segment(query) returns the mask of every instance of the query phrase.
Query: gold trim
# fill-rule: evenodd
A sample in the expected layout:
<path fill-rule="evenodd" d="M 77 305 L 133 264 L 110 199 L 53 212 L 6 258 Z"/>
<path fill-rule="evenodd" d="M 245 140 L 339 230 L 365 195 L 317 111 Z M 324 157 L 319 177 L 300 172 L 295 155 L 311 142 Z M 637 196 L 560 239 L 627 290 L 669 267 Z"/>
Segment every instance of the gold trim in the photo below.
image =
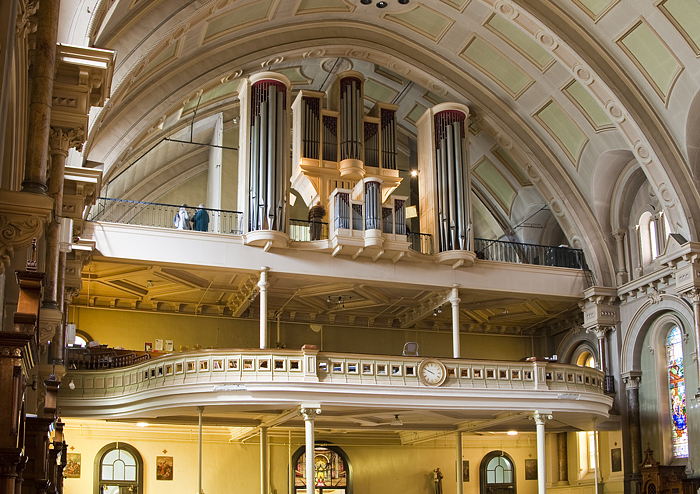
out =
<path fill-rule="evenodd" d="M 653 28 L 649 22 L 641 15 L 632 25 L 614 40 L 614 41 L 630 59 L 649 83 L 667 108 L 672 91 L 680 75 L 685 68 L 681 61 Z M 677 62 L 679 66 L 671 79 L 668 89 L 668 94 L 664 95 L 664 93 L 638 59 L 632 53 L 624 43 L 623 40 L 642 24 L 645 24 L 653 34 L 662 44 L 666 48 L 668 52 Z"/>
<path fill-rule="evenodd" d="M 465 45 L 458 53 L 459 57 L 465 60 L 481 71 L 485 75 L 500 87 L 516 101 L 521 96 L 535 83 L 535 79 L 530 76 L 526 71 L 522 70 L 518 64 L 512 60 L 501 51 L 483 38 L 477 35 L 473 35 Z M 511 63 L 527 77 L 531 80 L 521 90 L 515 93 L 493 74 L 480 65 L 474 60 L 465 54 L 465 52 L 468 48 L 477 38 L 491 47 L 495 51 L 500 54 Z"/>
<path fill-rule="evenodd" d="M 572 78 L 569 82 L 565 83 L 560 89 L 575 107 L 576 106 L 589 123 L 595 132 L 599 133 L 604 131 L 613 130 L 617 128 L 608 115 L 606 110 L 603 108 L 605 114 L 611 122 L 610 125 L 598 126 L 589 114 L 567 89 L 575 83 L 579 82 L 576 78 Z M 599 102 L 594 95 L 592 97 L 597 104 Z"/>
<path fill-rule="evenodd" d="M 700 58 L 700 48 L 694 41 L 673 15 L 668 11 L 664 5 L 668 0 L 658 0 L 654 5 L 658 8 L 667 19 L 676 29 L 679 33 L 686 41 L 696 56 L 696 58 Z"/>
<path fill-rule="evenodd" d="M 538 62 L 532 56 L 504 34 L 493 27 L 493 26 L 488 23 L 499 14 L 495 12 L 490 15 L 482 22 L 482 26 L 514 49 L 529 61 L 543 73 L 545 72 L 555 64 L 557 59 L 553 55 L 549 54 L 551 60 L 546 64 L 542 65 Z M 523 33 L 535 43 L 537 43 L 530 33 L 525 32 Z M 519 28 L 518 24 L 505 18 L 505 20 L 517 28 Z M 548 51 L 542 47 L 541 48 L 546 52 Z"/>
<path fill-rule="evenodd" d="M 573 118 L 554 98 L 550 97 L 531 115 L 542 127 L 557 143 L 561 149 L 571 161 L 577 171 L 578 169 L 579 161 L 587 144 L 590 140 L 587 135 L 576 122 Z M 558 106 L 564 114 L 565 114 L 584 136 L 585 140 L 578 153 L 578 156 L 574 157 L 559 138 L 553 131 L 539 116 L 542 111 L 547 108 L 550 104 L 554 104 Z"/>

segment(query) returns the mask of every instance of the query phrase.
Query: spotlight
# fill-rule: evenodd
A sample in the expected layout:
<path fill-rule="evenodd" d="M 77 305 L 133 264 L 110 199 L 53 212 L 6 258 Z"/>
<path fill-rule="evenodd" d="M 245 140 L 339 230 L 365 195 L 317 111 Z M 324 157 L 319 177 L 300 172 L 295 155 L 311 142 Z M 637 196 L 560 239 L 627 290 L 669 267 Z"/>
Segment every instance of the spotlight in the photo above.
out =
<path fill-rule="evenodd" d="M 372 0 L 361 0 L 360 3 L 364 5 L 368 5 L 372 3 Z"/>
<path fill-rule="evenodd" d="M 387 2 L 383 1 L 381 1 L 377 3 L 377 7 L 380 8 L 385 8 L 387 6 Z"/>
<path fill-rule="evenodd" d="M 411 177 L 417 177 L 418 175 L 418 170 L 414 169 L 410 171 L 412 172 L 410 173 Z"/>
<path fill-rule="evenodd" d="M 509 430 L 508 432 L 507 430 L 507 435 L 511 436 L 515 436 L 518 435 L 518 431 L 514 430 Z"/>
<path fill-rule="evenodd" d="M 404 5 L 409 3 L 409 0 L 398 0 L 398 3 Z"/>
<path fill-rule="evenodd" d="M 392 426 L 402 426 L 403 424 L 398 415 L 395 415 L 395 416 L 391 423 Z"/>

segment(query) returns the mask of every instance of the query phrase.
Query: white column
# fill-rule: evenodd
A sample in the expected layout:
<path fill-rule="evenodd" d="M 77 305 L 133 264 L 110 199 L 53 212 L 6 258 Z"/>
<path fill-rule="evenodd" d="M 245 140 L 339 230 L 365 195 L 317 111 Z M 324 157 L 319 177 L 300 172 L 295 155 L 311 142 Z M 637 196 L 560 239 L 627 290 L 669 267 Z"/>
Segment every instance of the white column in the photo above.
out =
<path fill-rule="evenodd" d="M 209 162 L 207 178 L 207 193 L 205 207 L 215 209 L 222 209 L 222 177 L 223 149 L 219 146 L 223 146 L 223 125 L 224 127 L 223 112 L 216 115 L 216 120 L 209 150 Z M 220 232 L 220 215 L 210 213 L 210 227 L 212 232 Z"/>
<path fill-rule="evenodd" d="M 198 494 L 202 494 L 202 418 L 204 407 L 202 406 L 197 407 L 199 420 L 198 433 Z"/>
<path fill-rule="evenodd" d="M 700 348 L 700 289 L 694 288 L 687 293 L 692 302 L 694 315 L 694 332 L 696 349 L 696 353 L 698 352 L 697 348 Z M 700 377 L 700 358 L 697 359 L 698 374 Z M 696 399 L 700 394 L 700 386 L 695 393 Z"/>
<path fill-rule="evenodd" d="M 314 422 L 316 415 L 321 413 L 320 404 L 307 405 L 301 407 L 300 412 L 304 418 L 305 426 L 306 476 L 306 494 L 315 494 L 315 464 L 314 459 L 315 449 Z"/>
<path fill-rule="evenodd" d="M 261 494 L 268 494 L 269 474 L 268 461 L 267 446 L 268 440 L 267 431 L 268 427 L 260 427 L 260 453 L 261 475 Z"/>
<path fill-rule="evenodd" d="M 551 420 L 552 416 L 538 411 L 535 411 L 532 417 L 536 424 L 537 446 L 538 483 L 538 494 L 546 494 L 546 466 L 545 443 L 545 424 L 546 420 Z"/>
<path fill-rule="evenodd" d="M 459 305 L 460 301 L 458 288 L 456 286 L 452 288 L 451 296 L 449 300 L 452 305 L 452 315 L 453 337 L 453 358 L 460 358 L 461 354 L 460 345 L 460 334 L 459 311 Z"/>
<path fill-rule="evenodd" d="M 463 476 L 462 472 L 463 458 L 463 439 L 462 432 L 456 432 L 456 462 L 457 490 L 457 494 L 463 494 Z"/>
<path fill-rule="evenodd" d="M 269 285 L 267 278 L 269 267 L 262 267 L 258 284 L 259 289 L 260 307 L 260 349 L 265 349 L 268 347 L 267 343 L 268 339 L 267 328 L 267 289 Z"/>

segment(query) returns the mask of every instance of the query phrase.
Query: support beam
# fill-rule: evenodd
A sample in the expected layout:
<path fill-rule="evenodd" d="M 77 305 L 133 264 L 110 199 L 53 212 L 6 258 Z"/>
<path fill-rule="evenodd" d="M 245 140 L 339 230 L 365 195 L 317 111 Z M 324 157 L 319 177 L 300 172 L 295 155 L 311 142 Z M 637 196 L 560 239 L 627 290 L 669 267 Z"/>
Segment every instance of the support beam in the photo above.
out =
<path fill-rule="evenodd" d="M 198 422 L 198 489 L 197 494 L 203 494 L 202 487 L 202 465 L 203 467 L 202 458 L 202 423 L 204 407 L 202 406 L 197 407 L 199 421 Z"/>

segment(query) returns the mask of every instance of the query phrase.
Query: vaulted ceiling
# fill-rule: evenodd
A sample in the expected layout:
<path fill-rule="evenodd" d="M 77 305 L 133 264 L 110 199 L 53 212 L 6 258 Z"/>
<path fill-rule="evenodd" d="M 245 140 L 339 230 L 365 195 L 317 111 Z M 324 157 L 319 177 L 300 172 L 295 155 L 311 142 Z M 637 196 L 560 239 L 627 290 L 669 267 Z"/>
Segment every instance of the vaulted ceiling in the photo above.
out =
<path fill-rule="evenodd" d="M 77 0 L 62 2 L 61 41 L 116 50 L 116 61 L 111 100 L 93 115 L 91 132 L 83 155 L 87 165 L 104 164 L 106 183 L 112 180 L 164 137 L 187 132 L 197 107 L 200 137 L 208 132 L 202 120 L 222 110 L 228 122 L 235 122 L 238 79 L 262 70 L 280 71 L 292 81 L 294 89 L 326 90 L 338 70 L 357 69 L 367 77 L 367 106 L 378 100 L 400 104 L 399 116 L 407 157 L 415 137 L 415 122 L 425 108 L 445 100 L 467 104 L 472 113 L 470 132 L 476 211 L 484 230 L 499 236 L 518 226 L 513 234 L 521 240 L 540 241 L 548 223 L 556 222 L 571 246 L 584 248 L 600 285 L 614 283 L 614 230 L 623 226 L 616 214 L 637 190 L 626 191 L 628 176 L 638 187 L 647 186 L 662 205 L 672 231 L 694 240 L 698 237 L 692 218 L 700 215 L 696 173 L 699 144 L 700 99 L 696 98 L 700 81 L 700 4 L 694 0 L 411 0 L 404 4 L 389 0 L 384 8 L 354 0 L 230 0 L 200 1 Z M 172 172 L 174 147 L 160 150 L 161 158 L 140 161 L 152 178 L 166 162 Z M 202 164 L 195 150 L 177 165 L 191 170 Z M 154 186 L 166 190 L 171 179 L 166 176 Z M 153 198 L 153 191 L 141 190 L 142 198 Z M 531 219 L 543 206 L 546 214 Z"/>

